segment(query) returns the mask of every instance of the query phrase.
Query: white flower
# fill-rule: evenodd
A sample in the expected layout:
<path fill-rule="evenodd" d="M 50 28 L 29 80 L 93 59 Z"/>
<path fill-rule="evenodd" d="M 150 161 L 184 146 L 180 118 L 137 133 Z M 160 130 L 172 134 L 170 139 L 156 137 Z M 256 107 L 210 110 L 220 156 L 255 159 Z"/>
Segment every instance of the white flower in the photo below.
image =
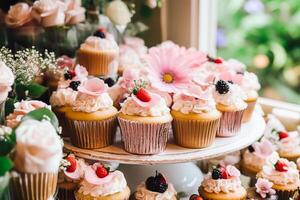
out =
<path fill-rule="evenodd" d="M 6 100 L 7 97 L 10 90 L 11 90 L 11 86 L 13 85 L 14 81 L 14 76 L 11 69 L 10 68 L 6 66 L 4 62 L 0 61 L 0 103 Z"/>
<path fill-rule="evenodd" d="M 146 0 L 146 5 L 149 7 L 153 9 L 157 7 L 157 0 Z"/>
<path fill-rule="evenodd" d="M 117 25 L 127 25 L 131 20 L 132 15 L 129 10 L 127 6 L 123 1 L 119 0 L 114 0 L 107 5 L 105 12 L 107 16 L 112 22 L 113 23 Z"/>
<path fill-rule="evenodd" d="M 85 7 L 84 9 L 81 5 L 81 1 L 79 0 L 64 0 L 67 6 L 67 10 L 65 14 L 66 14 L 65 23 L 68 24 L 72 25 L 73 24 L 77 24 L 81 22 L 85 21 Z"/>
<path fill-rule="evenodd" d="M 46 172 L 47 173 L 58 173 L 60 161 L 62 157 L 62 145 L 59 137 L 56 132 L 54 127 L 50 122 L 46 120 L 40 121 L 30 119 L 25 121 L 20 124 L 16 130 L 16 137 L 17 139 L 15 160 L 15 168 L 21 172 L 34 173 Z"/>

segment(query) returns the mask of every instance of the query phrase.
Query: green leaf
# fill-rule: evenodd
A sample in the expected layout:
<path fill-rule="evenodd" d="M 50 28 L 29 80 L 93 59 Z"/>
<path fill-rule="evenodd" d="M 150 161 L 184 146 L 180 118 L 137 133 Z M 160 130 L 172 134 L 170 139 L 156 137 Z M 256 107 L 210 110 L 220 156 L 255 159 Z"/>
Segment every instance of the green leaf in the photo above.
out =
<path fill-rule="evenodd" d="M 8 98 L 5 103 L 5 116 L 6 116 L 13 112 L 14 110 L 14 103 L 16 103 L 16 100 L 11 98 Z"/>
<path fill-rule="evenodd" d="M 28 85 L 26 85 L 26 90 L 28 91 L 28 95 L 32 98 L 38 98 L 42 96 L 48 89 L 48 88 L 36 83 L 32 83 Z"/>
<path fill-rule="evenodd" d="M 13 163 L 8 157 L 2 156 L 0 158 L 0 164 L 1 162 L 0 169 L 0 176 L 4 176 L 6 172 L 7 172 L 12 169 L 13 165 Z"/>
<path fill-rule="evenodd" d="M 34 119 L 40 121 L 44 120 L 45 119 L 49 119 L 51 123 L 58 132 L 59 128 L 59 123 L 57 118 L 55 114 L 50 110 L 46 108 L 39 108 L 41 109 L 37 109 L 30 112 L 22 118 L 22 122 L 23 121 L 30 119 Z"/>
<path fill-rule="evenodd" d="M 0 140 L 0 156 L 5 156 L 9 154 L 15 146 L 16 142 L 16 137 L 15 130 L 13 130 L 11 134 L 7 135 L 5 135 L 3 140 Z"/>

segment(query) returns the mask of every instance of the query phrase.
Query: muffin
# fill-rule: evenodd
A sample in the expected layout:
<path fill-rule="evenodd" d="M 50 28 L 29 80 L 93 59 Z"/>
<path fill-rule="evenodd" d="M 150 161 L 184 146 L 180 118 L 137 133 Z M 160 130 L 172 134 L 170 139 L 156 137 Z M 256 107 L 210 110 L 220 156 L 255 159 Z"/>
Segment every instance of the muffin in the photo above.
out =
<path fill-rule="evenodd" d="M 177 198 L 177 193 L 171 183 L 168 183 L 164 176 L 160 173 L 156 172 L 156 175 L 148 178 L 145 183 L 142 183 L 138 185 L 135 193 L 133 199 L 136 200 L 161 199 L 162 200 L 176 200 Z"/>
<path fill-rule="evenodd" d="M 164 151 L 168 140 L 168 136 L 171 130 L 172 117 L 170 114 L 170 109 L 166 105 L 166 103 L 163 98 L 158 95 L 154 93 L 149 92 L 142 87 L 136 86 L 133 91 L 130 97 L 129 96 L 121 106 L 122 107 L 118 116 L 119 123 L 123 142 L 124 142 L 124 147 L 127 152 L 135 154 L 157 154 Z"/>
<path fill-rule="evenodd" d="M 241 128 L 242 119 L 244 111 L 247 107 L 247 105 L 244 101 L 245 97 L 244 93 L 239 86 L 222 80 L 218 80 L 215 86 L 214 98 L 217 104 L 217 109 L 222 112 L 222 115 L 219 128 L 217 132 L 217 136 L 222 137 L 227 137 L 234 136 L 238 134 Z"/>
<path fill-rule="evenodd" d="M 214 99 L 209 91 L 202 91 L 201 87 L 197 88 L 193 91 L 187 91 L 180 94 L 174 94 L 174 101 L 171 112 L 173 119 L 173 131 L 175 140 L 178 145 L 188 148 L 202 148 L 210 146 L 214 142 L 219 125 L 221 114 L 216 108 Z"/>
<path fill-rule="evenodd" d="M 107 76 L 114 77 L 117 75 L 118 65 L 119 48 L 112 35 L 106 32 L 102 29 L 99 29 L 94 35 L 87 38 L 83 44 L 81 44 L 80 48 L 77 53 L 77 63 L 86 67 L 90 74 L 96 76 Z"/>
<path fill-rule="evenodd" d="M 77 65 L 74 70 L 67 70 L 64 74 L 63 76 L 58 83 L 58 87 L 56 91 L 54 91 L 50 97 L 50 103 L 52 106 L 52 108 L 57 117 L 62 128 L 62 137 L 67 137 L 70 135 L 69 132 L 68 124 L 66 119 L 65 114 L 68 110 L 71 110 L 72 105 L 75 103 L 78 92 L 77 89 L 77 85 L 86 80 L 88 75 L 88 74 L 87 70 L 83 67 L 79 65 Z"/>
<path fill-rule="evenodd" d="M 99 163 L 96 163 L 90 166 L 85 169 L 85 173 L 84 178 L 80 185 L 80 188 L 75 192 L 76 200 L 128 200 L 130 196 L 130 190 L 124 177 L 123 173 L 117 170 L 110 172 L 108 168 L 105 167 Z"/>
<path fill-rule="evenodd" d="M 59 200 L 71 200 L 75 199 L 74 191 L 75 192 L 79 188 L 79 184 L 83 179 L 84 175 L 84 171 L 87 166 L 84 160 L 82 159 L 76 159 L 75 156 L 70 154 L 65 157 L 62 162 L 61 170 L 59 174 L 58 183 L 58 192 L 57 196 Z"/>
<path fill-rule="evenodd" d="M 300 185 L 299 176 L 299 171 L 298 171 L 295 163 L 293 162 L 288 161 L 287 159 L 281 158 L 279 156 L 275 151 L 271 156 L 267 158 L 262 170 L 257 175 L 258 178 L 263 178 L 268 180 L 273 183 L 273 184 L 272 188 L 275 189 L 277 194 L 279 198 L 279 200 L 284 200 L 288 199 L 293 196 L 297 189 Z"/>
<path fill-rule="evenodd" d="M 87 80 L 73 88 L 74 90 L 78 90 L 78 94 L 74 103 L 71 110 L 69 110 L 65 113 L 71 133 L 71 141 L 74 146 L 81 148 L 89 149 L 102 148 L 108 146 L 112 144 L 115 136 L 117 125 L 117 109 L 113 106 L 113 102 L 107 92 L 107 85 L 101 80 L 97 78 L 92 78 Z"/>
<path fill-rule="evenodd" d="M 246 194 L 247 196 L 246 190 L 242 187 L 240 177 L 240 172 L 238 169 L 231 165 L 227 165 L 226 167 L 224 166 L 219 166 L 215 168 L 205 176 L 203 181 L 199 189 L 199 193 L 204 199 L 211 200 L 242 200 L 246 199 Z"/>
<path fill-rule="evenodd" d="M 276 132 L 278 131 L 274 131 L 274 134 L 278 134 L 278 148 L 277 152 L 279 153 L 279 156 L 287 159 L 291 161 L 292 161 L 296 162 L 299 157 L 300 157 L 300 139 L 297 131 L 288 132 L 282 131 Z"/>
<path fill-rule="evenodd" d="M 258 178 L 257 183 L 256 181 L 255 187 L 251 187 L 247 189 L 247 200 L 275 200 L 278 198 L 276 194 L 276 192 L 272 187 L 273 185 L 274 184 L 266 179 Z"/>
<path fill-rule="evenodd" d="M 275 148 L 272 144 L 272 143 L 267 140 L 262 140 L 264 141 L 253 143 L 255 144 L 250 145 L 243 155 L 242 168 L 243 174 L 250 176 L 251 178 L 255 178 L 257 173 L 262 170 L 263 166 L 265 163 L 266 158 L 270 156 L 275 150 Z"/>
<path fill-rule="evenodd" d="M 16 129 L 16 143 L 14 159 L 14 170 L 11 175 L 10 191 L 13 199 L 28 200 L 47 200 L 52 199 L 56 191 L 57 181 L 60 161 L 62 158 L 62 144 L 60 138 L 57 134 L 55 129 L 51 123 L 47 120 L 39 121 L 31 119 L 27 119 L 20 124 Z"/>

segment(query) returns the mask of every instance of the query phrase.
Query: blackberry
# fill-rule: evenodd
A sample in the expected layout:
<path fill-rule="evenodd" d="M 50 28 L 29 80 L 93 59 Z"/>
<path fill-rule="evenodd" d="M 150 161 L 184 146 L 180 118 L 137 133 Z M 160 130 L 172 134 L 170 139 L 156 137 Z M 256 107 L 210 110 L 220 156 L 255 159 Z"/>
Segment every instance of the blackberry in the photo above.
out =
<path fill-rule="evenodd" d="M 164 183 L 160 183 L 156 186 L 155 190 L 156 192 L 163 193 L 168 189 L 168 184 Z"/>
<path fill-rule="evenodd" d="M 106 78 L 104 81 L 109 87 L 113 86 L 115 83 L 114 79 L 113 79 L 109 77 L 110 78 Z"/>
<path fill-rule="evenodd" d="M 154 176 L 149 177 L 146 181 L 146 188 L 151 191 L 156 192 L 163 193 L 168 189 L 168 185 L 165 178 L 164 178 L 162 174 L 156 172 L 156 175 Z"/>
<path fill-rule="evenodd" d="M 104 32 L 97 30 L 99 31 L 96 31 L 93 35 L 97 37 L 104 38 L 106 38 L 106 36 Z"/>
<path fill-rule="evenodd" d="M 229 85 L 227 84 L 228 83 L 222 80 L 220 80 L 216 83 L 215 88 L 216 86 L 216 91 L 220 94 L 225 94 L 229 92 Z"/>
<path fill-rule="evenodd" d="M 221 178 L 222 177 L 221 172 L 219 169 L 215 168 L 214 168 L 212 172 L 212 178 L 215 180 L 217 180 Z"/>
<path fill-rule="evenodd" d="M 157 180 L 156 181 L 155 177 L 152 176 L 150 177 L 146 180 L 146 188 L 151 191 L 155 191 L 156 190 Z"/>
<path fill-rule="evenodd" d="M 228 83 L 233 84 L 233 81 L 229 80 Z"/>
<path fill-rule="evenodd" d="M 64 75 L 65 80 L 71 80 L 73 77 L 72 76 L 69 72 L 68 70 Z"/>
<path fill-rule="evenodd" d="M 248 148 L 249 152 L 251 152 L 251 153 L 255 151 L 255 150 L 251 144 Z"/>
<path fill-rule="evenodd" d="M 237 71 L 237 74 L 244 75 L 244 72 L 243 71 L 239 71 L 238 73 Z"/>
<path fill-rule="evenodd" d="M 79 86 L 81 83 L 80 81 L 72 81 L 69 85 L 69 87 L 73 89 L 75 91 L 77 91 Z"/>

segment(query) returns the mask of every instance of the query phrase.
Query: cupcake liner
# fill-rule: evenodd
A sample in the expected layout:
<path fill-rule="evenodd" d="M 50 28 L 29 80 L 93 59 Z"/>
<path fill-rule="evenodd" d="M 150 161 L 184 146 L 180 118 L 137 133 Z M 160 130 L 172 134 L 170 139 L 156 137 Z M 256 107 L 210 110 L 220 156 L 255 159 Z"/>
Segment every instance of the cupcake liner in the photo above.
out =
<path fill-rule="evenodd" d="M 245 123 L 250 121 L 255 108 L 256 103 L 256 99 L 255 101 L 251 101 L 247 102 L 247 107 L 244 112 L 243 114 L 242 123 Z"/>
<path fill-rule="evenodd" d="M 219 129 L 218 128 L 217 135 L 219 137 L 229 137 L 234 136 L 238 134 L 241 128 L 243 114 L 244 112 L 244 110 L 239 110 L 241 111 L 236 111 L 230 112 L 222 111 L 222 115 L 221 117 Z"/>
<path fill-rule="evenodd" d="M 127 119 L 118 118 L 125 150 L 130 153 L 144 155 L 157 154 L 164 151 L 168 140 L 168 136 L 171 130 L 171 122 L 163 123 L 145 123 L 133 121 L 125 120 Z"/>
<path fill-rule="evenodd" d="M 118 53 L 110 52 L 99 52 L 81 51 L 79 50 L 77 54 L 77 63 L 85 67 L 86 67 L 90 75 L 101 76 L 105 76 L 117 73 L 118 63 Z"/>
<path fill-rule="evenodd" d="M 56 191 L 57 182 L 58 174 L 56 173 L 20 173 L 12 172 L 14 173 L 11 179 L 10 186 L 10 191 L 12 199 L 19 200 L 47 200 L 52 199 Z"/>
<path fill-rule="evenodd" d="M 66 112 L 61 112 L 55 109 L 53 109 L 53 111 L 57 117 L 57 118 L 59 122 L 59 124 L 61 127 L 62 128 L 61 137 L 70 137 L 67 119 L 66 120 L 65 113 Z"/>
<path fill-rule="evenodd" d="M 278 196 L 278 200 L 289 200 L 290 197 L 291 199 L 294 195 L 296 191 L 297 190 L 289 191 L 279 190 L 275 189 L 276 193 Z"/>
<path fill-rule="evenodd" d="M 107 119 L 96 121 L 86 121 L 74 120 L 68 119 L 68 126 L 70 127 L 70 131 L 72 132 L 71 136 L 71 140 L 72 144 L 79 148 L 90 149 L 102 148 L 111 145 L 113 142 L 115 137 L 117 125 L 117 121 L 116 116 Z"/>
<path fill-rule="evenodd" d="M 173 132 L 176 143 L 180 146 L 182 146 L 188 148 L 203 148 L 209 146 L 214 142 L 219 125 L 220 121 L 220 118 L 219 118 L 215 120 L 208 121 L 192 120 L 185 120 L 173 118 Z"/>

